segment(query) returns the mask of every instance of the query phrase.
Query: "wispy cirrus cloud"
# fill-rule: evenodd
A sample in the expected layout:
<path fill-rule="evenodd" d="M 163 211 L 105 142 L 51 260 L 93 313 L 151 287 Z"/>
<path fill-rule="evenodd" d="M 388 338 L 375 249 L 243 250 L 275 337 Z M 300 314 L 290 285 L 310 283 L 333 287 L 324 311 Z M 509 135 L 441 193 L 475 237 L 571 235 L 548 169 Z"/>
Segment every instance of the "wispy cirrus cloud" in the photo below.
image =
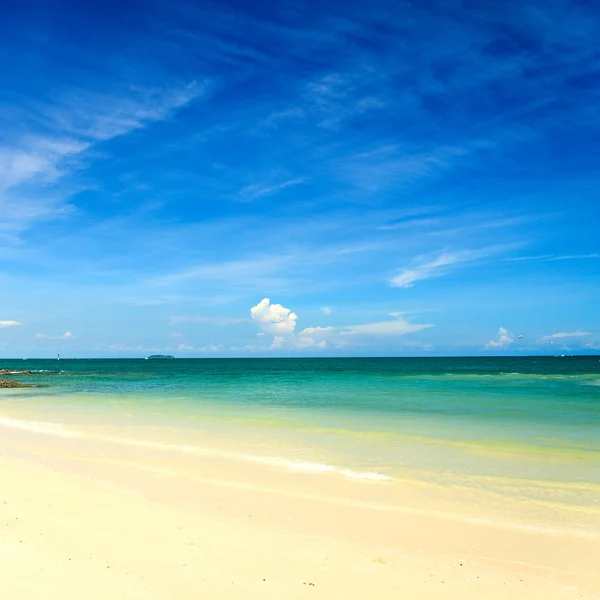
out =
<path fill-rule="evenodd" d="M 484 248 L 471 250 L 444 251 L 435 256 L 427 255 L 420 256 L 412 261 L 412 265 L 403 269 L 390 280 L 390 285 L 394 287 L 410 288 L 418 281 L 444 276 L 468 264 L 473 264 L 480 260 L 497 254 L 515 246 L 492 246 Z"/>
<path fill-rule="evenodd" d="M 559 332 L 544 336 L 540 337 L 540 341 L 545 341 L 558 339 L 571 338 L 585 337 L 591 335 L 591 332 L 581 331 L 577 331 L 573 332 Z"/>
<path fill-rule="evenodd" d="M 105 93 L 88 89 L 71 89 L 54 102 L 39 103 L 39 110 L 52 125 L 54 129 L 62 131 L 76 139 L 103 141 L 127 134 L 134 130 L 142 128 L 151 123 L 163 120 L 175 111 L 208 92 L 210 85 L 208 81 L 194 81 L 185 84 L 175 83 L 167 87 L 139 87 L 128 85 L 119 93 Z"/>
<path fill-rule="evenodd" d="M 540 261 L 552 261 L 573 260 L 600 259 L 600 253 L 591 253 L 589 254 L 576 254 L 556 255 L 552 254 L 528 256 L 514 257 L 503 259 L 506 261 L 512 262 L 529 261 L 533 262 Z"/>
<path fill-rule="evenodd" d="M 464 140 L 464 146 L 445 146 L 424 148 L 404 147 L 393 145 L 388 145 L 378 148 L 339 159 L 336 164 L 338 171 L 342 177 L 346 178 L 358 188 L 370 193 L 378 192 L 388 189 L 399 189 L 406 188 L 418 180 L 453 166 L 462 157 L 466 157 L 477 148 L 478 143 Z"/>
<path fill-rule="evenodd" d="M 46 183 L 52 182 L 61 176 L 64 172 L 61 167 L 67 163 L 69 159 L 77 156 L 90 147 L 89 141 L 70 139 L 66 137 L 46 138 L 37 136 L 26 138 L 13 146 L 6 146 L 0 147 L 0 192 L 4 192 L 13 187 L 36 180 Z"/>
<path fill-rule="evenodd" d="M 305 180 L 305 178 L 300 177 L 277 182 L 266 182 L 249 185 L 240 190 L 237 195 L 240 201 L 250 201 L 258 199 L 265 196 L 271 196 L 288 188 L 302 184 Z"/>
<path fill-rule="evenodd" d="M 340 335 L 354 335 L 379 336 L 401 336 L 434 327 L 434 324 L 417 324 L 411 323 L 407 320 L 402 312 L 389 313 L 393 319 L 371 323 L 341 327 Z"/>
<path fill-rule="evenodd" d="M 173 112 L 205 93 L 206 84 L 195 82 L 166 89 L 133 88 L 127 87 L 120 93 L 104 93 L 82 89 L 72 89 L 51 100 L 38 100 L 32 103 L 30 118 L 37 126 L 26 135 L 16 135 L 7 130 L 6 140 L 0 147 L 0 210 L 3 216 L 0 229 L 18 231 L 38 221 L 59 216 L 68 212 L 68 197 L 78 186 L 60 192 L 56 188 L 57 182 L 85 166 L 95 145 L 144 127 L 150 123 L 165 119 Z"/>

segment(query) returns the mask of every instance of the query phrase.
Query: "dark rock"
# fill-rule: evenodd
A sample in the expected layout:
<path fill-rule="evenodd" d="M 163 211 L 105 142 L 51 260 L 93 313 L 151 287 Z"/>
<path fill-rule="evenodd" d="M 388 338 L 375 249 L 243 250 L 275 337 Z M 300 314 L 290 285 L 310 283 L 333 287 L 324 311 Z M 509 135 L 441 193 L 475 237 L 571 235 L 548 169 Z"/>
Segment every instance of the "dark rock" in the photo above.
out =
<path fill-rule="evenodd" d="M 0 380 L 0 388 L 23 388 L 34 387 L 33 385 L 20 383 L 20 382 L 5 380 Z"/>

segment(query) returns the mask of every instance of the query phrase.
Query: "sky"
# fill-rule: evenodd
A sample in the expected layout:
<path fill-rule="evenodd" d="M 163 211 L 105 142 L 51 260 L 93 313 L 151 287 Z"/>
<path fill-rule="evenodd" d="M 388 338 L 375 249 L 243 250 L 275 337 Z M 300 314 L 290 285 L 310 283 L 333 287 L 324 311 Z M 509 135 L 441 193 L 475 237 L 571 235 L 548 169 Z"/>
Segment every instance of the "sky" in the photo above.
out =
<path fill-rule="evenodd" d="M 158 353 L 189 357 L 264 356 L 393 356 L 600 353 L 600 13 L 591 2 L 558 0 L 454 1 L 355 0 L 201 1 L 25 0 L 4 5 L 0 22 L 0 357 L 140 357 Z"/>

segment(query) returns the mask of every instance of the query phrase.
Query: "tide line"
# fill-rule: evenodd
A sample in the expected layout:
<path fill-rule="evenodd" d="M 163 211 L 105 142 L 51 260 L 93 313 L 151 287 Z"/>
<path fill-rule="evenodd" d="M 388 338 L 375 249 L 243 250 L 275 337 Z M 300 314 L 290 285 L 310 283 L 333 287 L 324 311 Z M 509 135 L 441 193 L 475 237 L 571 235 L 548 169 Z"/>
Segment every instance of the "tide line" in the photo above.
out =
<path fill-rule="evenodd" d="M 262 456 L 240 453 L 235 453 L 196 446 L 170 444 L 145 440 L 86 434 L 66 427 L 59 423 L 31 421 L 24 421 L 8 417 L 0 417 L 0 426 L 42 434 L 68 438 L 82 438 L 111 443 L 142 447 L 149 447 L 158 449 L 240 460 L 268 465 L 298 471 L 337 475 L 352 479 L 378 481 L 392 481 L 391 477 L 376 472 L 360 471 L 328 464 L 307 462 L 287 458 Z"/>

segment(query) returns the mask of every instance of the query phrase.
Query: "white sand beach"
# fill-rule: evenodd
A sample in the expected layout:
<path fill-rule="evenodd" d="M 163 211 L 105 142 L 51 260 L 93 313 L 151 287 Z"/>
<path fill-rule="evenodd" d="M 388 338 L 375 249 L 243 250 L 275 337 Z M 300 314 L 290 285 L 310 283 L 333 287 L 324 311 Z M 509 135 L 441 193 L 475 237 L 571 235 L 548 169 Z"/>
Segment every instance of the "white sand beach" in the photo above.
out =
<path fill-rule="evenodd" d="M 437 511 L 425 503 L 419 511 L 419 491 L 390 487 L 386 482 L 358 481 L 328 475 L 287 471 L 266 465 L 251 465 L 223 459 L 195 458 L 154 448 L 54 436 L 2 426 L 0 441 L 0 565 L 0 597 L 15 600 L 37 598 L 135 599 L 240 598 L 349 598 L 381 600 L 395 598 L 520 599 L 599 598 L 600 574 L 597 570 L 598 530 L 583 534 L 535 530 L 473 519 L 457 511 L 449 490 L 437 497 Z"/>

